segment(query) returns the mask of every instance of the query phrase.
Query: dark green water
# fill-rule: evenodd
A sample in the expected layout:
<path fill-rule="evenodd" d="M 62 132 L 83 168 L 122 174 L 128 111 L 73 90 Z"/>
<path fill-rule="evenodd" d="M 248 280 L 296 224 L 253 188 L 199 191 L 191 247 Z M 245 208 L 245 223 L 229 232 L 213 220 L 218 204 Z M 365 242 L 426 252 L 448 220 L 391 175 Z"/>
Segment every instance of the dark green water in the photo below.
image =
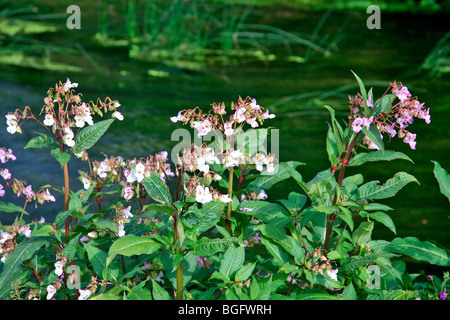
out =
<path fill-rule="evenodd" d="M 48 88 L 60 80 L 70 79 L 78 83 L 85 100 L 108 97 L 120 100 L 125 121 L 117 121 L 92 151 L 101 159 L 101 153 L 129 158 L 145 156 L 163 150 L 170 150 L 177 142 L 170 142 L 170 135 L 178 126 L 168 120 L 180 110 L 197 106 L 207 107 L 213 102 L 235 102 L 239 96 L 254 96 L 259 103 L 278 116 L 270 124 L 280 129 L 280 161 L 297 160 L 307 164 L 299 169 L 305 180 L 313 178 L 315 174 L 329 166 L 325 145 L 328 115 L 321 106 L 327 104 L 346 112 L 347 94 L 356 95 L 357 87 L 327 98 L 305 98 L 288 105 L 272 106 L 282 99 L 292 95 L 317 91 L 326 92 L 355 82 L 350 70 L 354 70 L 364 81 L 385 82 L 401 81 L 430 108 L 432 121 L 430 125 L 418 120 L 409 128 L 417 134 L 417 150 L 410 150 L 408 145 L 395 139 L 385 148 L 404 152 L 414 160 L 415 164 L 398 161 L 363 166 L 366 181 L 377 180 L 383 182 L 399 171 L 411 172 L 419 181 L 421 186 L 409 184 L 394 198 L 384 202 L 395 209 L 391 215 L 396 225 L 398 237 L 415 236 L 423 240 L 435 241 L 450 249 L 449 221 L 450 203 L 441 193 L 432 172 L 434 159 L 450 172 L 450 110 L 449 77 L 432 78 L 418 68 L 439 39 L 448 31 L 448 15 L 441 14 L 427 15 L 393 14 L 382 12 L 381 30 L 370 30 L 366 28 L 367 15 L 363 12 L 333 12 L 320 33 L 332 35 L 343 28 L 346 37 L 338 44 L 338 51 L 327 57 L 316 55 L 306 63 L 300 64 L 278 59 L 269 63 L 257 62 L 211 67 L 208 71 L 217 75 L 225 75 L 227 80 L 210 74 L 169 70 L 172 76 L 165 78 L 155 78 L 147 76 L 147 70 L 159 65 L 142 64 L 128 58 L 126 49 L 102 49 L 94 45 L 91 40 L 96 31 L 95 2 L 86 7 L 86 1 L 81 1 L 82 14 L 82 30 L 66 30 L 64 20 L 59 34 L 44 35 L 43 39 L 65 47 L 79 41 L 100 67 L 101 73 L 86 62 L 87 70 L 82 73 L 66 73 L 46 72 L 3 65 L 0 68 L 0 113 L 5 115 L 9 111 L 29 105 L 38 113 Z M 19 160 L 9 163 L 8 168 L 23 180 L 37 186 L 49 183 L 58 187 L 63 185 L 62 170 L 48 153 L 22 149 L 37 127 L 27 123 L 23 128 L 24 134 L 11 136 L 4 129 L 7 125 L 2 121 L 0 133 L 1 145 L 13 149 Z M 308 13 L 277 7 L 270 10 L 260 10 L 251 18 L 261 23 L 274 25 L 291 31 L 312 33 L 323 13 Z M 50 221 L 62 208 L 60 196 L 56 204 L 29 209 L 32 218 L 44 216 Z M 276 187 L 269 192 L 269 199 L 275 201 L 298 189 L 289 181 Z M 389 239 L 396 236 L 381 224 L 375 228 L 375 237 Z M 77 169 L 86 169 L 83 163 L 71 160 L 71 178 L 77 177 Z M 65 12 L 65 3 L 48 4 L 58 12 Z M 4 224 L 11 222 L 14 217 L 2 213 L 0 217 Z M 386 87 L 374 86 L 374 94 L 380 96 Z M 278 58 L 285 54 L 284 48 L 275 48 Z M 348 175 L 359 171 L 348 169 Z M 73 181 L 71 185 L 81 187 L 79 183 Z M 68 56 L 67 61 L 73 60 L 74 56 Z"/>

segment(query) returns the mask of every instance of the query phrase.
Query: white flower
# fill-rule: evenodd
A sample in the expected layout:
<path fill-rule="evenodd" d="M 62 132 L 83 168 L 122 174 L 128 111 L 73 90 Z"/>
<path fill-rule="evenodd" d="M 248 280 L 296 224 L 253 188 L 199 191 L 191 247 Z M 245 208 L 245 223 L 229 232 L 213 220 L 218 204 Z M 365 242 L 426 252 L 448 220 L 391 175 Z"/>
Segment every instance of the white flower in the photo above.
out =
<path fill-rule="evenodd" d="M 275 115 L 273 114 L 269 114 L 269 110 L 265 110 L 267 111 L 263 113 L 263 119 L 271 119 L 275 118 Z"/>
<path fill-rule="evenodd" d="M 225 157 L 225 167 L 227 167 L 238 166 L 244 159 L 244 154 L 239 150 L 235 150 L 231 152 Z"/>
<path fill-rule="evenodd" d="M 234 134 L 234 131 L 232 123 L 228 122 L 225 122 L 224 125 L 224 132 L 226 136 L 230 136 Z"/>
<path fill-rule="evenodd" d="M 85 300 L 89 298 L 92 293 L 91 292 L 89 289 L 84 290 L 80 289 L 79 290 L 79 295 L 80 293 L 78 300 Z"/>
<path fill-rule="evenodd" d="M 96 231 L 92 231 L 88 233 L 87 236 L 93 239 L 97 238 L 98 236 L 98 235 Z"/>
<path fill-rule="evenodd" d="M 129 206 L 125 209 L 124 209 L 122 213 L 123 213 L 126 219 L 132 218 L 133 216 L 133 214 L 129 211 L 131 210 L 131 206 Z"/>
<path fill-rule="evenodd" d="M 329 269 L 331 270 L 327 270 L 326 272 L 329 277 L 334 280 L 337 281 L 337 277 L 338 269 L 332 270 L 334 269 Z"/>
<path fill-rule="evenodd" d="M 170 117 L 170 120 L 175 123 L 179 121 L 184 121 L 185 118 L 184 117 L 181 113 L 181 111 L 179 111 L 178 115 L 175 117 Z"/>
<path fill-rule="evenodd" d="M 232 201 L 233 200 L 229 198 L 228 194 L 224 194 L 219 196 L 219 200 L 222 202 L 227 203 Z"/>
<path fill-rule="evenodd" d="M 67 80 L 63 87 L 65 92 L 72 88 L 74 88 L 78 87 L 78 83 L 72 83 L 69 79 L 68 77 Z"/>
<path fill-rule="evenodd" d="M 144 164 L 140 163 L 138 163 L 135 168 L 135 174 L 136 178 L 139 183 L 144 179 L 144 174 L 145 168 Z"/>
<path fill-rule="evenodd" d="M 204 204 L 213 200 L 208 187 L 203 187 L 200 185 L 199 184 L 196 188 L 196 201 L 201 203 Z"/>
<path fill-rule="evenodd" d="M 12 235 L 7 232 L 5 232 L 2 230 L 0 230 L 1 234 L 0 244 L 1 244 L 5 243 L 8 239 L 9 240 L 13 239 Z"/>
<path fill-rule="evenodd" d="M 118 237 L 120 237 L 120 238 L 124 236 L 125 236 L 124 226 L 122 225 L 118 225 L 118 231 L 119 229 L 118 233 Z"/>
<path fill-rule="evenodd" d="M 58 261 L 54 264 L 55 268 L 55 274 L 58 276 L 62 275 L 63 271 L 64 264 L 60 261 Z"/>
<path fill-rule="evenodd" d="M 46 114 L 43 124 L 47 126 L 51 126 L 55 123 L 54 118 L 52 114 Z"/>
<path fill-rule="evenodd" d="M 263 189 L 262 189 L 258 195 L 257 196 L 257 200 L 263 200 L 267 199 L 268 196 L 267 195 Z"/>
<path fill-rule="evenodd" d="M 120 112 L 116 111 L 112 114 L 112 117 L 116 118 L 121 121 L 125 118 L 123 116 Z"/>
<path fill-rule="evenodd" d="M 47 300 L 49 300 L 53 297 L 57 290 L 56 289 L 53 285 L 49 285 L 48 287 L 47 285 Z"/>
<path fill-rule="evenodd" d="M 256 117 L 252 117 L 254 118 L 248 118 L 246 121 L 247 123 L 251 125 L 252 128 L 255 128 L 259 126 L 258 122 L 256 121 Z"/>
<path fill-rule="evenodd" d="M 261 108 L 261 106 L 257 104 L 256 99 L 252 99 L 252 103 L 251 101 L 250 106 L 251 106 L 253 110 L 260 110 Z"/>
<path fill-rule="evenodd" d="M 242 108 L 237 109 L 234 115 L 234 119 L 239 123 L 240 123 L 246 120 L 246 116 L 245 115 L 246 109 L 244 107 L 240 107 Z"/>
<path fill-rule="evenodd" d="M 89 188 L 91 184 L 90 180 L 84 177 L 83 176 L 82 180 L 84 187 L 84 189 L 88 189 Z"/>
<path fill-rule="evenodd" d="M 136 177 L 136 170 L 134 169 L 128 170 L 127 168 L 124 173 L 128 183 L 133 183 L 135 182 L 137 178 Z"/>

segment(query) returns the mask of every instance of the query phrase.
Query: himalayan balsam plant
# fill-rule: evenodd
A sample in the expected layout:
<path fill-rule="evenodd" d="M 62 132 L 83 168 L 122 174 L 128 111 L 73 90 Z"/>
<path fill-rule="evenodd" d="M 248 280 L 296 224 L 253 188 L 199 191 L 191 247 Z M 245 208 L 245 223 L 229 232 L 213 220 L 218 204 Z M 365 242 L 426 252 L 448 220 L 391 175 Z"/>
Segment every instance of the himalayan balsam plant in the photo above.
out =
<path fill-rule="evenodd" d="M 362 167 L 366 162 L 400 160 L 413 162 L 406 154 L 384 148 L 390 139 L 399 138 L 416 150 L 416 135 L 409 130 L 416 118 L 431 123 L 430 111 L 400 83 L 394 81 L 377 100 L 372 89 L 367 92 L 362 80 L 355 74 L 361 92 L 349 99 L 349 117 L 343 122 L 337 120 L 333 108 L 326 106 L 331 117 L 326 143 L 330 167 L 321 171 L 310 181 L 305 181 L 297 169 L 306 164 L 296 161 L 280 162 L 275 151 L 277 130 L 264 127 L 275 116 L 250 97 L 240 98 L 228 107 L 223 103 L 214 103 L 208 108 L 184 109 L 169 119 L 178 129 L 192 133 L 193 140 L 170 152 L 162 151 L 144 158 L 125 159 L 120 156 L 105 156 L 101 161 L 91 161 L 88 152 L 116 119 L 124 120 L 117 109 L 121 104 L 110 99 L 84 103 L 70 80 L 50 89 L 39 117 L 34 116 L 30 107 L 7 114 L 7 132 L 20 134 L 22 121 L 33 120 L 45 129 L 29 141 L 25 148 L 47 148 L 61 165 L 65 183 L 64 188 L 48 186 L 35 191 L 26 183 L 12 177 L 8 168 L 0 168 L 4 182 L 0 186 L 0 197 L 10 189 L 24 200 L 24 208 L 0 201 L 0 212 L 21 214 L 10 227 L 1 225 L 0 254 L 2 258 L 0 269 L 0 299 L 113 299 L 198 300 L 329 299 L 447 299 L 448 273 L 441 278 L 431 275 L 422 281 L 417 275 L 407 273 L 403 255 L 439 266 L 450 267 L 449 252 L 437 244 L 411 237 L 397 237 L 390 241 L 371 239 L 375 225 L 382 224 L 396 234 L 395 224 L 389 214 L 393 209 L 379 201 L 391 197 L 416 178 L 405 172 L 399 172 L 385 182 L 365 181 L 362 173 L 346 176 L 346 167 Z M 64 196 L 64 207 L 50 224 L 42 220 L 25 223 L 26 205 L 31 201 L 42 203 L 55 200 L 50 189 Z M 67 165 L 73 154 L 87 164 L 77 177 L 84 187 L 80 190 L 70 190 Z M 271 187 L 288 179 L 294 183 L 294 190 L 288 190 L 286 199 L 272 200 Z M 448 196 L 449 175 L 436 161 L 434 173 L 444 195 Z M 15 159 L 11 149 L 0 148 L 1 164 Z M 112 119 L 93 122 L 111 111 Z M 271 137 L 271 153 L 266 148 Z"/>

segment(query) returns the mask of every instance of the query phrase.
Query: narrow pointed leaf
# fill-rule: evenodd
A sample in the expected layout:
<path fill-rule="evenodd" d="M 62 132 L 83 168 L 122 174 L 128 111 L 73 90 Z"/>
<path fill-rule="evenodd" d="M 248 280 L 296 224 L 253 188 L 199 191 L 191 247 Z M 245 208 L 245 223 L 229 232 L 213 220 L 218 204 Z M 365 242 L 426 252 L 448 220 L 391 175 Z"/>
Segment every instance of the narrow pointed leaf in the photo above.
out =
<path fill-rule="evenodd" d="M 116 119 L 107 119 L 109 120 L 104 120 L 94 124 L 92 126 L 88 126 L 80 130 L 80 132 L 76 135 L 75 140 L 75 144 L 72 148 L 73 153 L 79 153 L 92 147 L 103 135 L 108 129 L 112 123 Z"/>

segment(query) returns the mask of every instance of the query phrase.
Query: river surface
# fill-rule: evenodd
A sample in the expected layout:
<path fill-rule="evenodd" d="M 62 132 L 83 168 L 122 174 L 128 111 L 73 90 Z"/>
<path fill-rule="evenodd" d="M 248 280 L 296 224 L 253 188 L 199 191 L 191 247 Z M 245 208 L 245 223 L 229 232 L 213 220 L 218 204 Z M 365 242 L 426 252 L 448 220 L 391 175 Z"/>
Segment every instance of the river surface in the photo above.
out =
<path fill-rule="evenodd" d="M 0 113 L 5 115 L 9 111 L 29 105 L 38 114 L 48 89 L 60 80 L 64 81 L 68 78 L 79 83 L 78 91 L 83 93 L 84 100 L 109 97 L 120 101 L 124 122 L 117 121 L 92 150 L 93 156 L 102 159 L 102 153 L 129 158 L 142 157 L 164 150 L 169 151 L 177 143 L 170 141 L 171 132 L 180 127 L 169 121 L 169 117 L 177 114 L 178 110 L 197 106 L 208 107 L 211 103 L 224 101 L 227 105 L 240 97 L 251 96 L 277 116 L 270 124 L 280 129 L 280 161 L 294 160 L 307 163 L 299 169 L 305 180 L 312 179 L 317 172 L 329 167 L 325 146 L 328 115 L 322 106 L 328 104 L 342 111 L 339 115 L 345 115 L 347 96 L 357 94 L 357 85 L 327 97 L 324 93 L 356 83 L 350 70 L 355 71 L 363 80 L 373 84 L 375 95 L 382 95 L 390 81 L 401 81 L 415 95 L 430 108 L 432 122 L 429 126 L 419 119 L 409 128 L 417 134 L 417 148 L 413 151 L 404 143 L 395 139 L 386 145 L 386 149 L 402 151 L 411 157 L 415 164 L 399 161 L 372 164 L 347 170 L 348 175 L 364 169 L 365 181 L 376 180 L 384 182 L 399 171 L 405 171 L 415 176 L 421 185 L 409 184 L 394 197 L 383 202 L 392 207 L 391 216 L 397 228 L 397 237 L 415 236 L 423 240 L 435 241 L 450 249 L 449 221 L 450 203 L 440 192 L 432 171 L 434 159 L 450 172 L 450 112 L 449 77 L 433 78 L 420 69 L 420 65 L 439 39 L 448 31 L 448 15 L 440 14 L 429 15 L 393 14 L 382 12 L 381 29 L 367 30 L 365 12 L 333 12 L 322 28 L 321 35 L 329 34 L 331 39 L 336 32 L 342 31 L 346 36 L 337 44 L 337 51 L 327 57 L 316 55 L 307 63 L 297 63 L 279 59 L 266 63 L 258 61 L 210 67 L 208 73 L 179 71 L 169 68 L 170 77 L 150 77 L 146 71 L 155 66 L 143 64 L 129 58 L 124 49 L 102 49 L 90 43 L 96 28 L 94 2 L 86 7 L 87 1 L 81 1 L 80 7 L 85 14 L 81 30 L 68 30 L 62 27 L 58 33 L 44 36 L 44 40 L 67 46 L 77 42 L 82 44 L 99 66 L 98 70 L 92 66 L 83 72 L 52 72 L 0 65 Z M 18 161 L 8 163 L 8 167 L 17 177 L 37 186 L 51 184 L 57 187 L 63 185 L 62 169 L 47 151 L 23 149 L 37 127 L 28 122 L 24 126 L 22 135 L 8 135 L 4 121 L 0 126 L 0 145 L 12 149 Z M 290 31 L 311 33 L 324 13 L 318 12 L 309 13 L 276 7 L 270 10 L 257 10 L 261 23 L 271 24 Z M 43 215 L 50 222 L 62 208 L 62 195 L 57 195 L 57 203 L 27 208 L 31 215 L 25 219 L 36 219 Z M 270 189 L 269 200 L 273 201 L 286 197 L 290 191 L 299 191 L 291 180 Z M 82 188 L 76 180 L 78 170 L 87 170 L 84 163 L 71 159 L 70 172 L 72 186 Z M 374 238 L 390 239 L 396 236 L 382 225 L 376 225 Z M 304 93 L 304 97 L 289 104 L 279 104 L 282 99 Z M 2 224 L 11 223 L 16 215 L 0 213 Z M 64 6 L 48 3 L 64 13 Z M 1 200 L 18 202 L 12 195 Z"/>

